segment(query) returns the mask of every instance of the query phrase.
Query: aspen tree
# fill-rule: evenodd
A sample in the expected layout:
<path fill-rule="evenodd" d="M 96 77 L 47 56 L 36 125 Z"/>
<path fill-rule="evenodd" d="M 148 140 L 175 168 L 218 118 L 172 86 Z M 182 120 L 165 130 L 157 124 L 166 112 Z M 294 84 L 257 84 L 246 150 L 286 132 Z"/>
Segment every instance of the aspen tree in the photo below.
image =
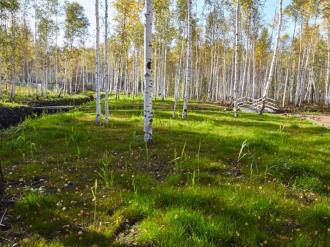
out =
<path fill-rule="evenodd" d="M 283 0 L 279 0 L 279 15 L 277 31 L 276 39 L 275 44 L 274 51 L 270 67 L 267 81 L 263 92 L 262 99 L 262 104 L 260 112 L 261 116 L 263 113 L 265 108 L 266 98 L 268 94 L 269 88 L 273 78 L 275 65 L 277 58 L 278 54 L 278 50 L 280 38 L 281 31 L 282 25 L 282 19 L 283 13 L 282 8 L 283 4 Z"/>
<path fill-rule="evenodd" d="M 327 62 L 327 69 L 325 83 L 325 101 L 326 105 L 330 105 L 330 22 L 328 27 L 327 42 L 327 50 L 328 48 L 327 57 L 328 55 Z"/>
<path fill-rule="evenodd" d="M 188 44 L 187 51 L 186 70 L 186 79 L 185 83 L 184 100 L 183 105 L 182 118 L 185 119 L 187 118 L 188 105 L 189 95 L 189 88 L 191 83 L 192 75 L 192 0 L 187 0 L 188 16 Z"/>
<path fill-rule="evenodd" d="M 100 88 L 100 32 L 99 13 L 99 0 L 96 0 L 95 2 L 96 24 L 96 56 L 95 73 L 96 93 L 96 123 L 99 125 L 101 125 L 101 107 Z"/>
<path fill-rule="evenodd" d="M 152 103 L 152 91 L 153 87 L 152 80 L 152 31 L 153 13 L 153 9 L 152 0 L 145 0 L 145 20 L 144 43 L 144 70 L 145 80 L 144 85 L 145 83 L 144 94 L 144 141 L 149 145 L 152 141 L 152 124 L 153 120 Z"/>
<path fill-rule="evenodd" d="M 104 75 L 105 93 L 105 125 L 108 125 L 109 121 L 109 77 L 108 58 L 108 0 L 105 0 L 105 17 L 104 21 L 105 21 L 104 41 Z"/>
<path fill-rule="evenodd" d="M 238 104 L 237 100 L 238 94 L 239 72 L 238 70 L 239 56 L 239 34 L 240 14 L 240 0 L 237 0 L 236 12 L 236 16 L 235 35 L 235 53 L 234 72 L 234 76 L 233 93 L 234 107 L 233 109 L 234 113 L 234 117 L 237 117 L 238 115 L 237 110 L 238 112 Z"/>

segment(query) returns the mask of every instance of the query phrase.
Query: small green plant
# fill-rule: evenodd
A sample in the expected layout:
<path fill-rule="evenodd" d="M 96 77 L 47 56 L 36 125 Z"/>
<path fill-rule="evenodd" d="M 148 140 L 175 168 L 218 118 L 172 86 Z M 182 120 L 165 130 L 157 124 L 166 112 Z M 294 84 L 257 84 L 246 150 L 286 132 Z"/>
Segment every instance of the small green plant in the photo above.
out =
<path fill-rule="evenodd" d="M 200 139 L 197 153 L 196 157 L 197 159 L 197 170 L 196 168 L 193 172 L 193 188 L 195 185 L 195 181 L 197 176 L 197 181 L 199 184 L 200 170 L 200 157 L 201 145 L 201 141 Z"/>
<path fill-rule="evenodd" d="M 244 150 L 248 147 L 247 140 L 246 140 L 242 143 L 239 154 L 238 153 L 237 161 L 235 162 L 239 163 L 244 157 L 248 155 L 248 152 L 244 153 Z"/>
<path fill-rule="evenodd" d="M 186 159 L 186 155 L 185 151 L 186 147 L 186 143 L 185 141 L 183 148 L 182 149 L 181 156 L 181 160 L 182 160 Z"/>
<path fill-rule="evenodd" d="M 191 180 L 192 184 L 192 187 L 195 187 L 196 179 L 196 170 L 194 170 L 192 174 L 192 178 Z"/>
<path fill-rule="evenodd" d="M 268 178 L 266 177 L 274 175 L 271 173 L 271 170 L 276 168 L 279 166 L 277 165 L 269 166 L 267 163 L 264 173 L 264 178 Z"/>
<path fill-rule="evenodd" d="M 137 198 L 138 191 L 136 185 L 135 181 L 135 177 L 136 176 L 132 175 L 132 185 L 135 197 Z"/>
<path fill-rule="evenodd" d="M 199 162 L 200 162 L 200 158 L 201 144 L 201 139 L 199 142 L 198 151 L 196 155 L 196 157 L 198 161 Z"/>
<path fill-rule="evenodd" d="M 67 140 L 67 135 L 66 138 L 66 145 L 69 147 L 71 144 L 75 146 L 76 148 L 75 147 L 76 154 L 78 158 L 81 156 L 81 150 L 78 143 L 79 143 L 79 140 L 82 139 L 82 136 L 78 134 L 80 133 L 76 131 L 73 126 L 72 126 L 70 130 L 69 136 L 69 140 Z"/>
<path fill-rule="evenodd" d="M 36 150 L 36 144 L 32 142 L 31 138 L 30 137 L 29 146 L 30 154 L 32 161 L 34 158 L 34 153 Z"/>
<path fill-rule="evenodd" d="M 91 187 L 92 197 L 92 202 L 94 203 L 94 207 L 93 218 L 94 226 L 96 226 L 96 218 L 97 202 L 97 195 L 98 183 L 97 179 L 96 179 L 93 187 Z"/>
<path fill-rule="evenodd" d="M 108 152 L 105 152 L 101 160 L 101 167 L 99 172 L 97 172 L 104 182 L 106 187 L 110 189 L 113 185 L 114 179 L 114 172 L 111 165 L 111 160 L 109 156 Z"/>
<path fill-rule="evenodd" d="M 292 187 L 295 189 L 301 189 L 309 191 L 316 192 L 321 191 L 322 187 L 322 183 L 319 178 L 315 177 L 301 176 L 300 177 L 296 177 L 295 179 Z"/>
<path fill-rule="evenodd" d="M 132 139 L 134 143 L 135 142 L 137 138 L 137 134 L 136 130 L 134 130 L 132 135 Z"/>

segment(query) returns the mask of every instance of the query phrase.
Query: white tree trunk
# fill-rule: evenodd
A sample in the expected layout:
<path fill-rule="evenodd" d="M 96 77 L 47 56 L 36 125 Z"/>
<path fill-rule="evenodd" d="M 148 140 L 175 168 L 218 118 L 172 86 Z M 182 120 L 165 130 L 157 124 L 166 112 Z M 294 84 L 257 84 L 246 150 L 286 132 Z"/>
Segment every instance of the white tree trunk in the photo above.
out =
<path fill-rule="evenodd" d="M 238 70 L 239 56 L 239 33 L 240 13 L 240 0 L 237 1 L 236 13 L 236 17 L 235 36 L 235 53 L 234 72 L 234 78 L 233 93 L 234 107 L 233 109 L 234 113 L 234 117 L 236 117 L 238 116 L 237 112 L 238 108 L 237 96 L 238 92 L 239 72 Z"/>
<path fill-rule="evenodd" d="M 144 70 L 145 78 L 144 103 L 144 141 L 148 144 L 152 142 L 152 124 L 153 120 L 152 103 L 152 92 L 153 88 L 152 79 L 152 33 L 153 11 L 152 0 L 145 0 L 145 20 L 144 43 L 144 62 L 145 72 Z"/>
<path fill-rule="evenodd" d="M 180 51 L 179 63 L 177 66 L 177 74 L 175 79 L 174 94 L 174 99 L 173 114 L 173 118 L 176 118 L 177 114 L 176 113 L 177 107 L 177 103 L 179 99 L 180 95 L 180 88 L 181 74 L 182 62 L 184 50 L 184 43 L 182 39 L 181 53 Z"/>
<path fill-rule="evenodd" d="M 199 50 L 198 41 L 196 38 L 196 53 L 195 70 L 195 92 L 196 100 L 199 101 L 199 72 Z"/>
<path fill-rule="evenodd" d="M 109 123 L 109 77 L 108 58 L 108 0 L 105 0 L 105 20 L 104 18 L 105 23 L 104 42 L 104 77 L 105 95 L 105 125 L 108 125 Z"/>
<path fill-rule="evenodd" d="M 329 23 L 328 32 L 328 59 L 327 70 L 325 84 L 325 103 L 328 107 L 330 104 L 330 25 Z"/>
<path fill-rule="evenodd" d="M 287 66 L 286 76 L 284 88 L 282 103 L 282 107 L 285 107 L 285 105 L 287 97 L 287 93 L 290 81 L 290 75 L 291 73 L 293 76 L 293 71 L 289 70 L 294 66 L 292 66 L 294 63 L 292 58 L 294 49 L 295 34 L 296 30 L 296 20 L 295 18 L 294 26 L 294 30 L 292 35 L 291 44 L 290 53 Z"/>
<path fill-rule="evenodd" d="M 164 52 L 163 59 L 163 67 L 162 84 L 162 100 L 165 100 L 166 94 L 166 88 L 167 68 L 166 63 L 167 65 L 167 48 L 165 44 L 164 45 L 164 49 L 163 54 Z"/>
<path fill-rule="evenodd" d="M 278 54 L 278 50 L 280 38 L 281 31 L 282 25 L 282 18 L 283 12 L 282 10 L 283 0 L 279 0 L 279 17 L 277 30 L 277 34 L 275 44 L 274 51 L 270 67 L 267 81 L 263 92 L 262 99 L 262 106 L 260 112 L 262 115 L 265 108 L 266 99 L 269 89 L 271 83 L 273 78 L 274 72 L 274 70 Z"/>
<path fill-rule="evenodd" d="M 96 62 L 95 73 L 96 93 L 96 122 L 99 126 L 101 123 L 101 107 L 100 88 L 100 32 L 99 13 L 99 0 L 96 0 L 95 2 L 96 16 Z"/>
<path fill-rule="evenodd" d="M 191 0 L 187 0 L 188 14 L 188 43 L 187 54 L 186 73 L 186 78 L 185 87 L 184 98 L 183 107 L 182 118 L 185 119 L 187 118 L 187 113 L 189 94 L 189 88 L 191 83 L 192 71 L 192 2 Z"/>

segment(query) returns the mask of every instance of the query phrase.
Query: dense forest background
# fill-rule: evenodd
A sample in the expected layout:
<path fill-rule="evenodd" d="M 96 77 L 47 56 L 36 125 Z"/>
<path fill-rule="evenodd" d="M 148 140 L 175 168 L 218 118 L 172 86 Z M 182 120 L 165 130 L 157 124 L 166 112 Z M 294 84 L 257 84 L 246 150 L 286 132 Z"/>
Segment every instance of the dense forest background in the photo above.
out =
<path fill-rule="evenodd" d="M 330 99 L 330 3 L 326 0 L 293 0 L 282 12 L 278 8 L 274 9 L 273 25 L 269 26 L 264 23 L 262 13 L 266 2 L 257 0 L 227 1 L 208 1 L 203 2 L 202 14 L 193 7 L 192 20 L 192 80 L 188 88 L 190 98 L 212 102 L 232 103 L 236 85 L 237 99 L 242 97 L 259 98 L 265 94 L 282 106 L 309 104 L 330 105 Z M 84 8 L 77 2 L 62 2 L 58 0 L 28 0 L 16 1 L 3 0 L 0 4 L 0 98 L 6 91 L 11 97 L 15 97 L 15 85 L 28 85 L 31 91 L 47 96 L 48 91 L 53 90 L 59 94 L 71 94 L 88 89 L 95 89 L 95 50 L 94 43 L 87 42 L 89 36 L 95 37 L 95 34 L 88 33 L 88 27 L 93 20 L 88 20 Z M 111 35 L 107 41 L 109 63 L 105 67 L 104 50 L 104 41 L 101 45 L 101 90 L 107 88 L 118 95 L 123 92 L 129 95 L 136 95 L 143 92 L 143 21 L 144 1 L 130 0 L 116 0 L 110 3 L 111 13 Z M 153 35 L 153 96 L 163 98 L 169 96 L 184 97 L 187 64 L 188 28 L 187 1 L 158 0 L 154 2 Z M 269 85 L 267 85 L 270 69 L 274 71 Z M 276 48 L 278 52 L 272 68 L 273 53 Z M 238 53 L 237 66 L 235 67 L 235 52 L 236 48 Z M 101 26 L 104 26 L 103 10 L 101 12 Z"/>

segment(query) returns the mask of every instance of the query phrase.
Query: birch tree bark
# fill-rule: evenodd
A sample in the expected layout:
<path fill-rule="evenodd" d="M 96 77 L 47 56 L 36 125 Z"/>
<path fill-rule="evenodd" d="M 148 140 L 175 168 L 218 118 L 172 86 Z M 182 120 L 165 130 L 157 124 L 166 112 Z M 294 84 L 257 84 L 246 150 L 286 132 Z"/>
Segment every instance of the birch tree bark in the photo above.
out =
<path fill-rule="evenodd" d="M 96 93 L 96 123 L 99 125 L 101 125 L 101 107 L 100 88 L 100 32 L 99 13 L 99 0 L 96 0 L 95 2 L 96 18 L 96 56 L 95 73 Z"/>
<path fill-rule="evenodd" d="M 184 50 L 184 41 L 182 40 L 181 50 L 179 60 L 179 62 L 177 66 L 177 74 L 175 80 L 174 93 L 174 97 L 173 114 L 173 118 L 176 118 L 177 114 L 176 113 L 177 107 L 177 103 L 179 99 L 180 95 L 180 93 L 179 88 L 180 90 L 181 72 L 182 62 Z"/>
<path fill-rule="evenodd" d="M 298 18 L 295 18 L 294 25 L 294 29 L 291 40 L 291 44 L 290 53 L 287 66 L 286 77 L 285 82 L 283 95 L 282 102 L 282 107 L 284 107 L 286 102 L 287 94 L 288 85 L 290 82 L 290 76 L 291 72 L 293 75 L 293 71 L 290 71 L 290 69 L 292 69 L 293 62 L 292 55 L 293 57 L 294 47 L 295 36 L 296 28 L 296 19 Z"/>
<path fill-rule="evenodd" d="M 237 1 L 236 12 L 236 16 L 235 35 L 235 52 L 234 71 L 234 78 L 233 93 L 234 107 L 233 109 L 234 113 L 234 117 L 237 117 L 238 115 L 237 111 L 238 109 L 238 104 L 237 100 L 239 76 L 239 72 L 238 70 L 239 64 L 238 66 L 239 60 L 239 33 L 240 13 L 240 0 Z"/>
<path fill-rule="evenodd" d="M 16 17 L 13 10 L 12 12 L 11 10 L 12 26 L 12 34 L 13 38 L 11 43 L 12 43 L 11 59 L 12 67 L 11 83 L 10 96 L 11 99 L 14 99 L 16 94 L 16 82 L 17 78 L 16 71 L 16 50 L 17 46 L 16 33 Z"/>
<path fill-rule="evenodd" d="M 145 19 L 144 42 L 144 64 L 145 70 L 144 72 L 145 76 L 144 105 L 144 141 L 148 144 L 152 142 L 152 124 L 153 120 L 152 103 L 152 92 L 153 88 L 152 79 L 152 29 L 153 13 L 153 9 L 152 0 L 145 0 Z"/>
<path fill-rule="evenodd" d="M 329 23 L 328 30 L 328 55 L 327 68 L 325 84 L 325 103 L 328 107 L 330 104 L 330 25 Z"/>
<path fill-rule="evenodd" d="M 266 82 L 262 97 L 262 105 L 260 111 L 260 115 L 262 115 L 264 111 L 265 107 L 266 99 L 269 89 L 271 83 L 273 78 L 274 72 L 274 70 L 278 54 L 278 50 L 280 38 L 281 30 L 282 26 L 282 22 L 283 10 L 282 11 L 283 4 L 283 0 L 279 0 L 279 18 L 278 22 L 277 33 L 275 44 L 274 51 L 270 67 L 267 81 Z"/>
<path fill-rule="evenodd" d="M 185 119 L 187 118 L 188 103 L 189 95 L 189 87 L 191 83 L 192 71 L 192 2 L 191 0 L 187 0 L 188 14 L 188 44 L 187 53 L 186 72 L 186 76 L 185 87 L 184 98 L 183 107 L 182 118 Z"/>
<path fill-rule="evenodd" d="M 108 125 L 109 123 L 109 77 L 108 58 L 108 0 L 105 0 L 105 20 L 104 18 L 105 23 L 104 42 L 104 77 L 105 95 L 105 125 Z"/>

